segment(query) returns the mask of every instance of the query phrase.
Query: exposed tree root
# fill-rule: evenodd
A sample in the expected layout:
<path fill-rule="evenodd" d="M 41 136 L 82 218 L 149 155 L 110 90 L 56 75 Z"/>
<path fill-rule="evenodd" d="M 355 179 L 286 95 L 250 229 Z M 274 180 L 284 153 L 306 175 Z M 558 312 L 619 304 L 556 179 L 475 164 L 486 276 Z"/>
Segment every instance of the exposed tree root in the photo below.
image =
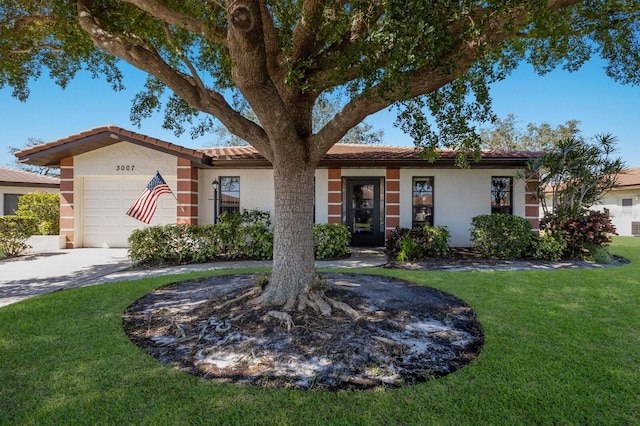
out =
<path fill-rule="evenodd" d="M 221 305 L 219 309 L 221 310 L 226 308 L 232 305 L 234 305 L 243 300 L 253 296 L 257 295 L 259 291 L 256 287 L 244 293 L 233 299 L 227 301 L 223 304 Z"/>
<path fill-rule="evenodd" d="M 270 317 L 283 321 L 286 325 L 288 333 L 295 325 L 293 322 L 292 318 L 289 314 L 285 312 L 272 310 L 267 312 L 261 319 L 266 322 Z"/>

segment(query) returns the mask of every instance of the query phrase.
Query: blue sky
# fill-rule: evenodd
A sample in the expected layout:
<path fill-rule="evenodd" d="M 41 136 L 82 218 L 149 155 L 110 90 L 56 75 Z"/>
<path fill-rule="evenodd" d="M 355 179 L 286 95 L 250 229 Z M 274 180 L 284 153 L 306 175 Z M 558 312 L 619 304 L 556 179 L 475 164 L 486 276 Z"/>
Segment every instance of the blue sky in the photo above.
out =
<path fill-rule="evenodd" d="M 536 75 L 528 65 L 523 65 L 505 80 L 493 86 L 494 111 L 502 118 L 514 113 L 523 129 L 528 123 L 540 124 L 546 122 L 554 126 L 573 119 L 581 121 L 579 126 L 584 136 L 590 137 L 600 133 L 610 133 L 618 137 L 618 155 L 631 167 L 640 166 L 640 86 L 622 86 L 606 76 L 601 61 L 592 60 L 577 72 L 570 73 L 560 69 L 543 76 Z M 131 101 L 144 83 L 142 72 L 124 67 L 126 91 L 113 92 L 107 83 L 82 75 L 72 81 L 66 90 L 62 90 L 45 76 L 31 85 L 31 97 L 24 104 L 12 97 L 8 87 L 0 91 L 0 165 L 10 165 L 13 159 L 9 152 L 9 146 L 22 147 L 32 138 L 50 141 L 99 126 L 112 124 L 184 146 L 193 148 L 213 145 L 213 136 L 191 140 L 187 131 L 178 139 L 172 132 L 162 129 L 161 113 L 144 121 L 139 129 L 130 122 L 129 115 Z M 394 112 L 383 111 L 367 119 L 374 127 L 385 131 L 384 145 L 413 146 L 412 139 L 393 126 Z"/>

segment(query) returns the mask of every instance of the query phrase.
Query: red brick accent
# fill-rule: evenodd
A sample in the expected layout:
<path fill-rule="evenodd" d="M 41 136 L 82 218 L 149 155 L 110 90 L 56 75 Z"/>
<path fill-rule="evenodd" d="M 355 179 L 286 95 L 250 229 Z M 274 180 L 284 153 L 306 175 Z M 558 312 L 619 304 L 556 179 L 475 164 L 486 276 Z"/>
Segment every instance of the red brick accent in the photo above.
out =
<path fill-rule="evenodd" d="M 341 169 L 339 168 L 329 168 L 328 171 L 328 179 L 330 180 L 337 179 L 341 179 L 342 175 L 341 174 Z"/>
<path fill-rule="evenodd" d="M 74 212 L 73 205 L 61 204 L 60 207 L 60 217 L 73 217 Z"/>
<path fill-rule="evenodd" d="M 64 177 L 62 176 L 62 172 L 61 170 L 61 174 L 60 189 L 61 193 L 66 192 L 70 192 L 72 193 L 74 188 L 73 177 L 73 171 L 71 171 L 71 175 L 70 180 L 66 180 L 64 179 L 69 179 L 68 177 Z"/>
<path fill-rule="evenodd" d="M 400 190 L 400 181 L 398 180 L 388 180 L 387 183 L 387 191 L 394 192 L 399 192 Z"/>
<path fill-rule="evenodd" d="M 385 238 L 389 236 L 390 231 L 400 224 L 400 219 L 400 169 L 396 168 L 386 168 L 386 187 L 385 200 L 386 204 L 385 209 Z"/>
<path fill-rule="evenodd" d="M 60 200 L 61 205 L 64 204 L 73 204 L 74 202 L 74 193 L 70 192 L 66 192 L 68 193 L 61 193 L 60 196 L 61 197 Z"/>
<path fill-rule="evenodd" d="M 70 249 L 74 247 L 74 221 L 75 217 L 74 200 L 74 180 L 73 157 L 68 157 L 60 160 L 60 220 L 59 218 L 60 235 L 65 235 L 66 239 L 66 248 Z"/>
<path fill-rule="evenodd" d="M 331 192 L 329 193 L 328 194 L 328 201 L 330 204 L 337 203 L 341 203 L 341 193 Z"/>
<path fill-rule="evenodd" d="M 327 198 L 328 206 L 328 212 L 327 223 L 342 223 L 342 170 L 339 168 L 330 168 L 328 171 L 328 194 Z"/>
<path fill-rule="evenodd" d="M 177 193 L 176 197 L 178 201 L 177 210 L 177 223 L 186 224 L 197 225 L 198 221 L 198 212 L 197 208 L 198 202 L 198 172 L 197 168 L 193 167 L 190 160 L 179 157 L 177 159 Z"/>
<path fill-rule="evenodd" d="M 387 179 L 400 179 L 400 169 L 394 168 L 387 168 L 387 173 L 386 171 Z"/>
<path fill-rule="evenodd" d="M 538 218 L 539 216 L 539 209 L 538 205 L 532 206 L 533 205 L 529 205 L 525 206 L 525 217 L 528 218 Z"/>
<path fill-rule="evenodd" d="M 531 193 L 526 193 L 525 196 L 525 204 L 538 204 L 539 200 Z"/>
<path fill-rule="evenodd" d="M 333 192 L 341 192 L 342 188 L 342 184 L 340 180 L 329 180 L 328 183 L 328 191 Z"/>
<path fill-rule="evenodd" d="M 386 198 L 387 205 L 388 204 L 399 204 L 400 198 L 400 197 L 399 193 L 387 193 Z"/>
<path fill-rule="evenodd" d="M 197 192 L 198 188 L 198 182 L 194 181 L 180 180 L 180 178 L 178 178 L 177 186 L 177 190 L 180 192 Z"/>
<path fill-rule="evenodd" d="M 394 228 L 400 224 L 400 219 L 397 217 L 387 217 L 386 220 L 386 227 L 388 230 Z"/>
<path fill-rule="evenodd" d="M 398 205 L 388 205 L 386 209 L 386 214 L 388 215 L 395 216 L 399 216 L 400 214 L 400 206 Z"/>
<path fill-rule="evenodd" d="M 341 205 L 329 205 L 328 208 L 328 220 L 332 219 L 332 217 L 337 217 L 341 222 L 342 209 Z"/>

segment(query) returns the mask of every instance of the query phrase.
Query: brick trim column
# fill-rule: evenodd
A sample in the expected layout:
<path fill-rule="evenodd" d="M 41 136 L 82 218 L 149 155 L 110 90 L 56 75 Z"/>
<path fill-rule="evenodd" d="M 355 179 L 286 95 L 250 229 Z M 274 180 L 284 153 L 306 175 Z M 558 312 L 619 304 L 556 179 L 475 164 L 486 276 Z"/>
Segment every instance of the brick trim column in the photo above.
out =
<path fill-rule="evenodd" d="M 396 168 L 387 168 L 386 171 L 385 206 L 385 240 L 393 230 L 400 224 L 400 169 Z"/>
<path fill-rule="evenodd" d="M 198 225 L 198 172 L 197 168 L 193 167 L 191 161 L 181 158 L 177 158 L 177 192 L 176 197 L 178 201 L 177 210 L 177 224 Z"/>
<path fill-rule="evenodd" d="M 342 223 L 342 177 L 340 168 L 330 168 L 328 171 L 328 223 L 331 224 L 335 223 L 340 224 Z"/>
<path fill-rule="evenodd" d="M 525 218 L 529 220 L 534 230 L 539 230 L 540 223 L 539 212 L 540 207 L 539 200 L 535 196 L 535 189 L 539 184 L 537 175 L 532 177 L 528 177 L 525 181 Z"/>
<path fill-rule="evenodd" d="M 60 165 L 60 220 L 59 218 L 60 235 L 65 235 L 66 239 L 66 248 L 70 249 L 74 248 L 74 226 L 75 222 L 74 195 L 74 174 L 73 157 L 68 157 L 61 160 Z"/>

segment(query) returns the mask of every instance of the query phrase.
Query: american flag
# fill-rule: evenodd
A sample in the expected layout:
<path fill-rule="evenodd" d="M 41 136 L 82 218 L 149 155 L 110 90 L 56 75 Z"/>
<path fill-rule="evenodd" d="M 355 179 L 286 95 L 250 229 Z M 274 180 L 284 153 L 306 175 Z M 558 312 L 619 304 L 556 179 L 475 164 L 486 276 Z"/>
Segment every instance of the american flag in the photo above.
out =
<path fill-rule="evenodd" d="M 157 200 L 160 195 L 166 193 L 172 193 L 172 192 L 162 177 L 159 172 L 157 172 L 133 205 L 127 212 L 126 215 L 148 224 L 151 220 L 155 212 L 157 205 Z"/>

